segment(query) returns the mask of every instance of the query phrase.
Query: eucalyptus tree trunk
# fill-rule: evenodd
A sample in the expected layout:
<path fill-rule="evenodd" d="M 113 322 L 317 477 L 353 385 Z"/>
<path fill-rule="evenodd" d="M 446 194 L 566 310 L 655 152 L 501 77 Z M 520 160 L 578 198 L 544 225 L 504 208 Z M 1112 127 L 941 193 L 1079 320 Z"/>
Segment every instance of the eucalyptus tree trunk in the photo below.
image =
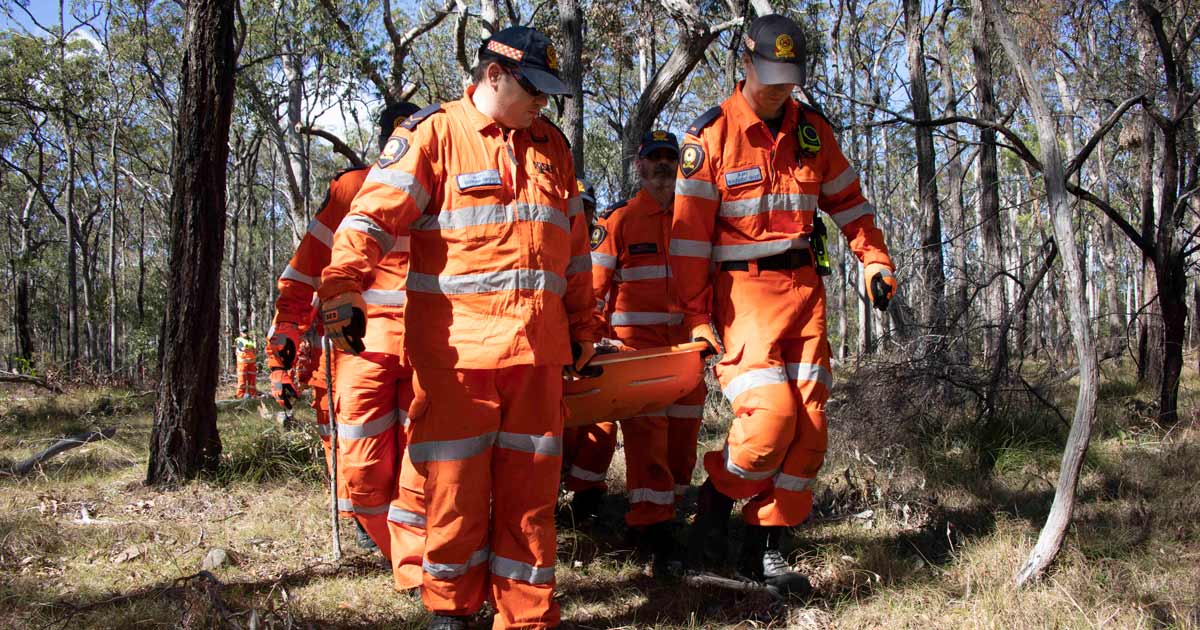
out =
<path fill-rule="evenodd" d="M 961 154 L 958 127 L 955 123 L 943 128 L 946 138 L 946 182 L 949 188 L 948 200 L 951 223 L 951 233 L 956 235 L 950 244 L 951 260 L 950 267 L 955 274 L 949 294 L 953 299 L 951 313 L 958 319 L 960 328 L 966 325 L 966 313 L 968 306 L 967 262 L 965 228 L 968 224 L 965 214 L 962 182 L 964 169 Z M 952 4 L 948 3 L 942 14 L 939 25 L 936 49 L 941 82 L 945 96 L 945 117 L 957 117 L 957 93 L 947 34 L 947 30 Z M 960 350 L 967 351 L 965 345 Z"/>
<path fill-rule="evenodd" d="M 561 69 L 561 77 L 570 90 L 571 98 L 565 99 L 563 114 L 563 125 L 570 143 L 577 177 L 583 179 L 585 175 L 584 136 L 584 105 L 582 56 L 583 38 L 583 20 L 579 5 L 579 0 L 558 0 L 559 22 L 562 33 L 561 41 L 562 45 L 560 57 Z"/>
<path fill-rule="evenodd" d="M 115 123 L 111 133 L 109 161 L 112 172 L 112 194 L 110 208 L 108 266 L 109 283 L 108 300 L 108 322 L 109 326 L 108 369 L 110 373 L 115 373 L 118 366 L 118 321 L 117 317 L 118 311 L 116 248 L 116 225 L 119 209 L 119 171 L 116 167 L 116 144 L 117 128 Z"/>
<path fill-rule="evenodd" d="M 980 128 L 980 140 L 978 178 L 979 187 L 978 200 L 979 223 L 981 229 L 984 253 L 983 258 L 985 277 L 989 277 L 1005 266 L 1001 234 L 997 144 L 996 131 L 989 128 Z M 971 0 L 971 40 L 972 66 L 975 82 L 975 97 L 979 105 L 979 117 L 985 121 L 998 121 L 999 116 L 994 93 L 991 60 L 991 50 L 982 0 Z M 996 348 L 992 325 L 1003 320 L 1008 310 L 1007 282 L 999 276 L 984 291 L 986 334 L 985 348 L 987 352 L 1007 352 L 1007 348 Z M 1023 332 L 1025 318 L 1021 317 L 1021 328 Z"/>
<path fill-rule="evenodd" d="M 14 258 L 15 292 L 14 316 L 16 331 L 17 355 L 25 360 L 30 368 L 34 366 L 34 354 L 33 333 L 30 316 L 30 300 L 31 280 L 30 267 L 33 261 L 33 251 L 31 239 L 32 211 L 36 197 L 36 193 L 31 186 L 27 193 L 20 220 L 20 229 L 19 248 Z"/>

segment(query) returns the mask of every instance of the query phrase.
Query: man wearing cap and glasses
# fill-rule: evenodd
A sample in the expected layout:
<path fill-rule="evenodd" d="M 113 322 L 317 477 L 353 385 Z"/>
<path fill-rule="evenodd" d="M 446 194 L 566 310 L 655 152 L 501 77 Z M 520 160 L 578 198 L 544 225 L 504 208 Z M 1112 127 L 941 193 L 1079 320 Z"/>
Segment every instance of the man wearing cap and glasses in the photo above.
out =
<path fill-rule="evenodd" d="M 434 614 L 429 629 L 458 630 L 489 599 L 496 604 L 495 628 L 555 628 L 560 618 L 553 596 L 555 553 L 554 507 L 557 497 L 563 418 L 562 371 L 581 369 L 591 358 L 601 321 L 594 307 L 585 223 L 568 144 L 560 131 L 539 114 L 550 94 L 566 94 L 553 48 L 543 35 L 526 27 L 510 27 L 482 43 L 472 83 L 462 100 L 422 109 L 397 128 L 336 233 L 331 263 L 323 273 L 320 294 L 326 331 L 345 351 L 360 347 L 364 327 L 361 292 L 375 265 L 406 226 L 411 232 L 404 348 L 415 373 L 408 456 L 425 478 L 426 530 L 422 600 Z"/>
<path fill-rule="evenodd" d="M 635 165 L 642 187 L 634 197 L 614 205 L 594 226 L 591 239 L 593 284 L 596 297 L 617 338 L 627 347 L 642 349 L 687 342 L 690 331 L 681 327 L 682 316 L 672 308 L 673 291 L 668 263 L 668 249 L 679 147 L 675 135 L 663 130 L 652 130 L 643 136 Z M 676 403 L 654 413 L 620 422 L 624 438 L 629 508 L 626 517 L 632 543 L 646 556 L 652 557 L 655 577 L 662 577 L 676 558 L 672 526 L 676 503 L 689 486 L 696 459 L 696 441 L 706 390 L 703 384 Z M 567 487 L 576 491 L 572 505 L 586 517 L 597 512 L 605 490 L 604 477 L 615 446 L 615 426 L 605 422 L 612 438 L 595 440 L 595 448 L 581 452 L 568 474 Z"/>
<path fill-rule="evenodd" d="M 723 449 L 707 453 L 703 459 L 708 478 L 700 490 L 697 516 L 689 538 L 689 569 L 724 562 L 729 513 L 735 500 L 750 499 L 741 513 L 747 526 L 737 569 L 741 576 L 787 592 L 807 592 L 808 580 L 793 571 L 780 550 L 784 531 L 805 521 L 812 509 L 812 483 L 823 462 L 827 438 L 825 406 L 832 382 L 825 316 L 825 291 L 810 245 L 818 205 L 836 223 L 863 264 L 869 294 L 876 307 L 884 309 L 895 290 L 894 267 L 856 174 L 841 152 L 828 121 L 817 110 L 790 97 L 804 81 L 806 46 L 802 30 L 787 17 L 771 15 L 758 18 L 748 27 L 741 59 L 746 78 L 723 104 L 702 114 L 689 128 L 681 153 L 670 247 L 672 272 L 679 292 L 684 325 L 696 337 L 718 346 L 714 328 L 720 331 L 725 354 L 714 370 L 736 414 Z"/>

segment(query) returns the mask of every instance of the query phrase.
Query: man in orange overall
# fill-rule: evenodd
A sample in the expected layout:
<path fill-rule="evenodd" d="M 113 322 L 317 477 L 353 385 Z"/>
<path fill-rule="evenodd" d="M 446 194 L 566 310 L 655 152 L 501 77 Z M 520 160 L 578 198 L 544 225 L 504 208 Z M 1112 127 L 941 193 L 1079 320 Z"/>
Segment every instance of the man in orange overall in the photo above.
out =
<path fill-rule="evenodd" d="M 258 366 L 257 365 L 257 350 L 255 341 L 249 335 L 248 327 L 242 327 L 239 335 L 235 341 L 238 383 L 235 398 L 246 399 L 258 396 L 256 384 Z"/>
<path fill-rule="evenodd" d="M 818 205 L 835 222 L 864 266 L 864 274 L 875 307 L 884 307 L 895 291 L 894 267 L 856 174 L 841 152 L 830 124 L 818 111 L 791 98 L 792 91 L 804 81 L 805 44 L 800 28 L 786 17 L 771 15 L 758 18 L 748 28 L 741 60 L 746 78 L 723 104 L 701 115 L 689 128 L 681 153 L 670 247 L 672 271 L 680 294 L 684 326 L 717 348 L 713 325 L 720 331 L 725 353 L 715 372 L 735 414 L 724 449 L 707 453 L 703 461 L 708 477 L 700 492 L 697 517 L 689 540 L 689 568 L 698 568 L 704 560 L 723 561 L 728 516 L 735 499 L 751 499 L 741 512 L 747 527 L 738 568 L 740 576 L 794 593 L 808 589 L 807 578 L 792 571 L 779 549 L 785 530 L 806 520 L 812 509 L 812 483 L 823 462 L 827 439 L 825 406 L 832 383 L 825 313 L 825 290 L 809 242 Z"/>
<path fill-rule="evenodd" d="M 408 437 L 407 409 L 412 399 L 411 370 L 403 360 L 403 313 L 408 255 L 406 234 L 384 253 L 363 294 L 365 316 L 372 320 L 371 334 L 362 339 L 366 349 L 357 355 L 336 351 L 333 357 L 335 410 L 338 422 L 339 511 L 356 519 L 360 545 L 369 548 L 372 542 L 392 564 L 395 589 L 406 590 L 420 586 L 424 519 L 420 489 L 423 482 L 403 453 Z M 334 232 L 348 213 L 351 203 L 367 176 L 368 168 L 355 168 L 340 173 L 332 182 L 325 202 L 315 217 L 279 281 L 279 296 L 269 351 L 273 393 L 280 404 L 288 405 L 295 394 L 289 373 L 301 335 L 313 324 L 313 299 L 322 272 L 329 263 Z M 317 353 L 318 370 L 311 381 L 319 428 L 328 456 L 329 438 L 328 401 L 323 358 Z M 407 102 L 386 107 L 380 119 L 380 144 L 382 148 L 396 123 L 419 109 Z"/>
<path fill-rule="evenodd" d="M 557 73 L 557 55 L 547 39 L 532 28 L 512 27 L 498 31 L 481 45 L 471 84 L 462 100 L 426 108 L 401 125 L 389 141 L 336 234 L 332 261 L 321 277 L 322 317 L 331 339 L 347 350 L 360 349 L 365 326 L 362 291 L 379 261 L 406 229 L 411 230 L 411 259 L 407 285 L 406 354 L 415 370 L 410 457 L 424 475 L 427 523 L 421 595 L 425 606 L 435 613 L 429 629 L 460 630 L 488 598 L 496 604 L 495 628 L 553 628 L 560 620 L 554 597 L 555 533 L 554 525 L 563 420 L 562 373 L 565 365 L 582 367 L 592 358 L 599 319 L 594 309 L 584 218 L 568 144 L 560 131 L 539 115 L 550 95 L 568 93 Z"/>
<path fill-rule="evenodd" d="M 671 308 L 675 293 L 669 271 L 668 258 L 675 180 L 679 151 L 676 137 L 665 130 L 652 130 L 642 139 L 635 164 L 642 187 L 633 198 L 614 205 L 597 223 L 591 235 L 593 286 L 600 310 L 605 313 L 617 339 L 630 348 L 643 349 L 687 342 L 691 332 L 681 327 L 682 315 Z M 688 489 L 696 459 L 696 444 L 706 391 L 703 384 L 677 402 L 655 414 L 619 422 L 624 437 L 629 505 L 626 521 L 633 541 L 643 552 L 653 556 L 656 575 L 665 568 L 675 553 L 671 525 L 677 500 Z M 606 467 L 592 471 L 585 468 L 588 459 L 602 460 L 605 465 L 612 457 L 612 446 L 606 453 L 590 454 L 571 470 L 572 477 L 590 474 L 602 480 Z"/>

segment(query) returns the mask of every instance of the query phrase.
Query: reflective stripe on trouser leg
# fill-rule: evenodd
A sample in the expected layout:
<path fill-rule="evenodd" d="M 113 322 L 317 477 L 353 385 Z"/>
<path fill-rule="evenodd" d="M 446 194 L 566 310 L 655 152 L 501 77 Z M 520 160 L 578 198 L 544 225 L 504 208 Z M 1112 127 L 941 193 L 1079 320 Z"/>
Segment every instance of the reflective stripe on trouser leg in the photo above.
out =
<path fill-rule="evenodd" d="M 743 509 L 744 520 L 749 524 L 772 526 L 794 526 L 803 522 L 812 511 L 812 485 L 823 463 L 827 445 L 827 421 L 825 405 L 829 397 L 832 380 L 830 369 L 830 352 L 828 342 L 823 335 L 781 342 L 795 396 L 802 405 L 798 411 L 795 436 L 779 471 L 774 477 L 771 491 L 752 500 Z"/>
<path fill-rule="evenodd" d="M 493 628 L 537 628 L 556 627 L 559 622 L 559 609 L 554 599 L 555 535 L 554 512 L 558 488 L 558 472 L 561 466 L 561 437 L 564 412 L 560 366 L 519 366 L 499 370 L 497 382 L 501 400 L 501 427 L 493 454 L 493 520 L 490 546 L 493 554 L 490 563 L 492 596 L 498 610 Z"/>
<path fill-rule="evenodd" d="M 706 384 L 702 380 L 698 387 L 668 408 L 668 464 L 675 487 L 675 492 L 677 499 L 682 496 L 690 485 L 697 458 L 697 442 L 707 390 Z"/>
<path fill-rule="evenodd" d="M 577 491 L 596 488 L 607 491 L 606 475 L 616 448 L 617 425 L 613 422 L 603 422 L 564 430 L 564 466 L 566 467 L 565 484 L 566 490 Z"/>
<path fill-rule="evenodd" d="M 664 416 L 643 416 L 620 421 L 625 452 L 629 509 L 626 515 L 626 523 L 633 528 L 670 520 L 674 515 L 674 505 L 675 501 L 674 484 L 668 464 L 668 419 Z"/>
<path fill-rule="evenodd" d="M 500 401 L 495 382 L 496 370 L 465 370 L 417 368 L 413 381 L 414 401 L 410 407 L 411 427 L 408 455 L 417 472 L 424 477 L 426 536 L 424 549 L 421 597 L 426 609 L 438 613 L 456 615 L 472 614 L 478 611 L 487 596 L 493 447 L 500 425 Z"/>
<path fill-rule="evenodd" d="M 403 427 L 408 414 L 399 392 L 399 384 L 409 382 L 409 371 L 402 366 L 398 356 L 384 353 L 367 353 L 357 356 L 335 351 L 334 362 L 334 403 L 337 416 L 339 477 L 344 480 L 348 498 L 347 506 L 386 558 L 391 559 L 391 539 L 387 517 L 390 503 L 395 493 L 398 465 L 405 438 Z"/>

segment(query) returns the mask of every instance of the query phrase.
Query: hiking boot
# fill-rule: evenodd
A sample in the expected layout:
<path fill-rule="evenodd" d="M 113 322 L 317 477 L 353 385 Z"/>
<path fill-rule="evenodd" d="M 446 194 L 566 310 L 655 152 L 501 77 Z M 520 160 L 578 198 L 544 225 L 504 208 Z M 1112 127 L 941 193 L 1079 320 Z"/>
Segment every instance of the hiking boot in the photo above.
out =
<path fill-rule="evenodd" d="M 645 526 L 635 527 L 629 530 L 630 541 L 639 557 L 651 561 L 651 567 L 652 577 L 659 579 L 678 577 L 682 574 L 682 561 L 678 558 L 679 552 L 678 545 L 674 536 L 674 525 L 669 520 Z"/>
<path fill-rule="evenodd" d="M 427 630 L 467 630 L 469 617 L 462 616 L 435 614 L 427 627 Z"/>
<path fill-rule="evenodd" d="M 356 532 L 356 543 L 359 548 L 364 550 L 371 551 L 378 550 L 378 546 L 372 539 L 362 526 L 362 524 L 355 520 Z"/>
<path fill-rule="evenodd" d="M 764 584 L 784 596 L 793 595 L 804 597 L 811 593 L 812 588 L 808 579 L 802 574 L 793 570 L 780 550 L 783 536 L 787 528 L 748 525 L 740 556 L 737 574 L 739 578 Z"/>
<path fill-rule="evenodd" d="M 605 490 L 601 488 L 590 488 L 583 490 L 576 491 L 571 501 L 571 507 L 572 515 L 576 524 L 581 524 L 595 519 L 600 513 L 602 509 L 605 495 Z"/>
<path fill-rule="evenodd" d="M 734 500 L 720 493 L 710 480 L 706 480 L 699 490 L 697 501 L 697 514 L 689 532 L 686 563 L 689 570 L 700 571 L 707 567 L 719 567 L 726 562 L 727 552 L 728 523 Z"/>

